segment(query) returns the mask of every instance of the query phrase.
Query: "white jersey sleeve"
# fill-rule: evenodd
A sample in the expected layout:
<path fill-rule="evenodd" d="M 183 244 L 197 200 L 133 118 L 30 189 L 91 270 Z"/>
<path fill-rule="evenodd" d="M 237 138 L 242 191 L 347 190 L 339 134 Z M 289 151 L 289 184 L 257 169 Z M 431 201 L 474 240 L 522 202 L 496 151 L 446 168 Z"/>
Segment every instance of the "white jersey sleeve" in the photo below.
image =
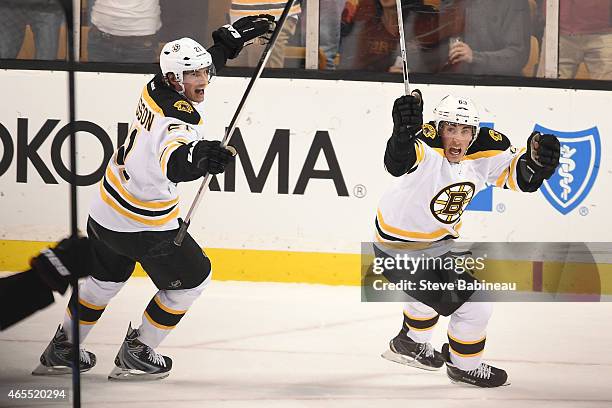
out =
<path fill-rule="evenodd" d="M 159 165 L 163 174 L 167 177 L 167 169 L 168 161 L 173 152 L 180 147 L 200 139 L 197 130 L 191 125 L 183 123 L 176 123 L 176 121 L 171 121 L 175 123 L 169 123 L 167 127 L 167 131 L 164 138 L 161 141 L 157 151 L 159 159 Z"/>
<path fill-rule="evenodd" d="M 487 128 L 483 128 L 479 137 L 479 142 L 481 151 L 472 155 L 473 156 L 480 154 L 487 159 L 487 184 L 506 189 L 511 189 L 515 191 L 521 191 L 517 179 L 517 168 L 519 159 L 526 149 L 518 149 L 510 144 L 509 138 L 497 131 Z"/>

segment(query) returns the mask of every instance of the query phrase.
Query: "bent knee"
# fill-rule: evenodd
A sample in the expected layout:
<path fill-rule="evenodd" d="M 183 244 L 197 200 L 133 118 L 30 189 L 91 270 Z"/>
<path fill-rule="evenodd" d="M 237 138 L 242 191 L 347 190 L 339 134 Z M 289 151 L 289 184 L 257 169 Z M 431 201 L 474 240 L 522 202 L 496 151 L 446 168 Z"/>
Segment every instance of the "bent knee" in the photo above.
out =
<path fill-rule="evenodd" d="M 210 280 L 212 273 L 210 260 L 205 256 L 203 256 L 190 265 L 188 270 L 183 270 L 181 278 L 181 285 L 175 288 L 173 287 L 167 288 L 170 290 L 178 289 L 177 290 L 193 289 L 199 287 L 204 282 Z"/>

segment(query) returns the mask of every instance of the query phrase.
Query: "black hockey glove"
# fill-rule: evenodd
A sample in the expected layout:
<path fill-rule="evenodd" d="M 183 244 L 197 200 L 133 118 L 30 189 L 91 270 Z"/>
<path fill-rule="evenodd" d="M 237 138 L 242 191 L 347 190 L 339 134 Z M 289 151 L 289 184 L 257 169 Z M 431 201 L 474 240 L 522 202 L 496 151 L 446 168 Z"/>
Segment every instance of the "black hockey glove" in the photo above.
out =
<path fill-rule="evenodd" d="M 60 293 L 64 294 L 69 284 L 71 279 L 84 277 L 89 275 L 91 271 L 90 262 L 90 242 L 88 238 L 80 237 L 82 238 L 67 238 L 62 240 L 53 248 L 45 249 L 37 256 L 30 260 L 31 267 L 51 289 Z"/>
<path fill-rule="evenodd" d="M 274 28 L 274 17 L 266 14 L 261 14 L 254 16 L 247 16 L 239 19 L 231 25 L 225 25 L 214 31 L 212 35 L 215 45 L 220 45 L 224 48 L 229 59 L 233 59 L 237 57 L 244 46 L 248 45 L 254 41 L 257 37 L 263 37 L 268 41 Z"/>
<path fill-rule="evenodd" d="M 544 179 L 549 179 L 554 173 L 559 164 L 560 152 L 560 142 L 554 135 L 548 134 L 543 134 L 534 131 L 527 140 L 526 164 L 530 168 Z"/>
<path fill-rule="evenodd" d="M 206 173 L 215 174 L 223 173 L 227 164 L 234 159 L 235 153 L 235 149 L 229 145 L 227 148 L 222 146 L 220 141 L 209 141 L 203 140 L 198 142 L 197 142 L 193 148 L 192 157 L 192 162 L 201 174 L 205 175 Z"/>
<path fill-rule="evenodd" d="M 417 132 L 421 129 L 423 122 L 423 102 L 420 90 L 415 90 L 412 95 L 405 95 L 395 100 L 392 111 L 393 125 L 393 136 L 401 143 L 406 143 L 415 139 Z"/>
<path fill-rule="evenodd" d="M 555 136 L 548 134 L 542 134 L 538 132 L 533 132 L 527 140 L 527 152 L 519 158 L 517 173 L 518 177 L 517 180 L 520 190 L 527 192 L 534 192 L 540 187 L 544 179 L 549 179 L 554 173 L 559 163 L 560 151 L 560 144 L 558 140 Z"/>

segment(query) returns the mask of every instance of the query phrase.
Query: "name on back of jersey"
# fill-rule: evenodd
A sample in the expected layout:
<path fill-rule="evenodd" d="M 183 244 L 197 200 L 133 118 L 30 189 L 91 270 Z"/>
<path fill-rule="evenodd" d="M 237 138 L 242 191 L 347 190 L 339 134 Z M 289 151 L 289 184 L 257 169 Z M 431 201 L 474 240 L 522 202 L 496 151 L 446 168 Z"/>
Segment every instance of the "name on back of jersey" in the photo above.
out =
<path fill-rule="evenodd" d="M 151 131 L 152 124 L 155 116 L 153 112 L 149 109 L 142 98 L 140 98 L 138 104 L 136 112 L 136 117 L 139 122 L 147 131 Z"/>

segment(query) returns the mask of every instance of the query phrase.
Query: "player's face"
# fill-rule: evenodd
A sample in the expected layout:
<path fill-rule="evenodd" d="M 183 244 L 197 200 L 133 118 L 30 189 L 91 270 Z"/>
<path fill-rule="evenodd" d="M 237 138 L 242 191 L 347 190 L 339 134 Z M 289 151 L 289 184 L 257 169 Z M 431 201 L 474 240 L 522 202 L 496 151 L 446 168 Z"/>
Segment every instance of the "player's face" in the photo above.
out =
<path fill-rule="evenodd" d="M 444 123 L 441 128 L 440 132 L 445 155 L 448 161 L 452 163 L 458 163 L 462 159 L 466 152 L 473 137 L 474 127 L 466 125 L 451 123 Z"/>
<path fill-rule="evenodd" d="M 183 85 L 185 89 L 185 95 L 190 101 L 198 103 L 202 102 L 204 99 L 205 89 L 209 83 L 209 72 L 208 68 L 203 68 L 199 70 L 189 71 L 185 71 L 183 74 Z"/>

